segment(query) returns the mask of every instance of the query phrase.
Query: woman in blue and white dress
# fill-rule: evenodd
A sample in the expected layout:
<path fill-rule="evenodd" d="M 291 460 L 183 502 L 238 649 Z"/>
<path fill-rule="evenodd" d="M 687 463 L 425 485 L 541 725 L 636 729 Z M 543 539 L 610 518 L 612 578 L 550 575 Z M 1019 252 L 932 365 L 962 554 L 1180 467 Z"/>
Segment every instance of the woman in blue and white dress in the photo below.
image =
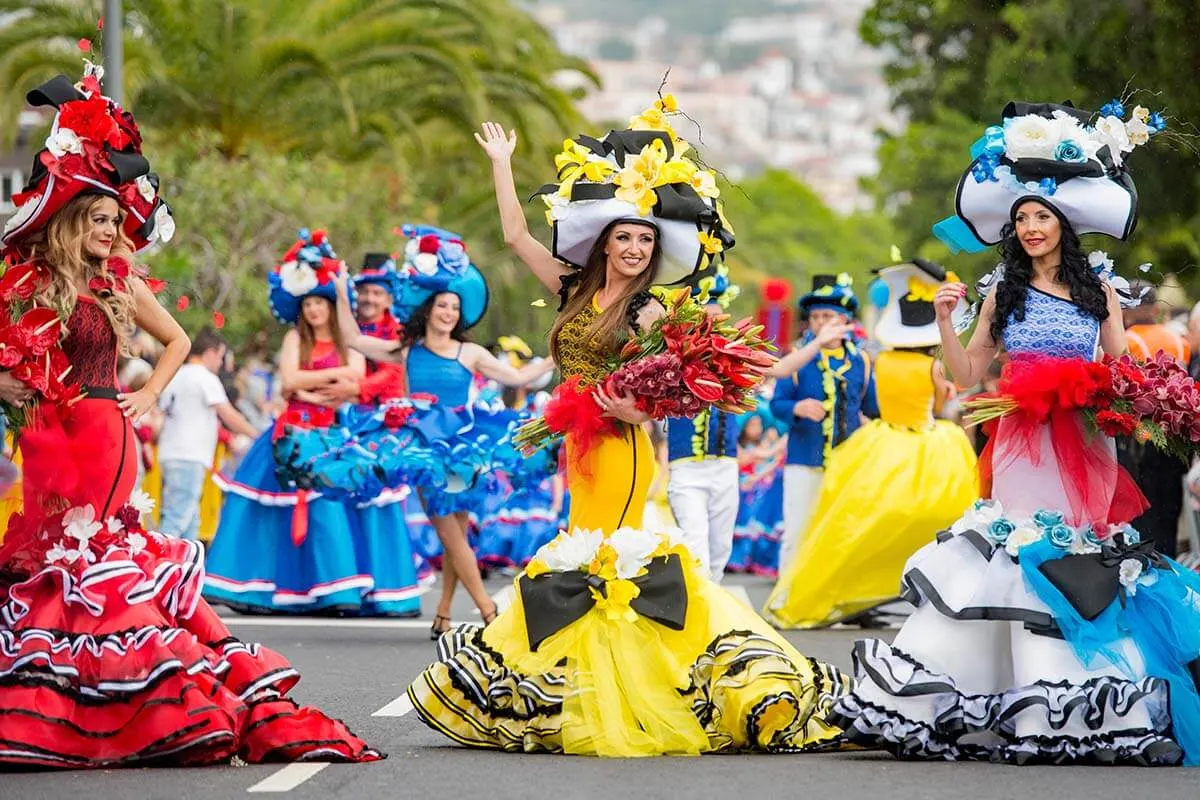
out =
<path fill-rule="evenodd" d="M 434 404 L 418 425 L 425 446 L 424 455 L 438 462 L 410 482 L 418 488 L 422 505 L 443 547 L 443 585 L 431 633 L 434 639 L 450 627 L 450 609 L 456 586 L 461 581 L 486 622 L 496 615 L 496 607 L 484 587 L 468 535 L 472 514 L 477 514 L 493 485 L 490 481 L 492 452 L 516 425 L 517 412 L 488 413 L 470 404 L 475 372 L 509 386 L 526 386 L 554 368 L 551 360 L 534 361 L 519 370 L 505 364 L 480 345 L 466 341 L 466 331 L 479 322 L 487 308 L 488 294 L 485 278 L 471 262 L 460 236 L 431 226 L 403 226 L 409 239 L 401 272 L 402 286 L 396 305 L 397 317 L 406 329 L 399 344 L 359 335 L 344 286 L 345 276 L 339 277 L 339 323 L 350 347 L 379 363 L 403 363 L 406 367 L 408 391 L 413 398 L 429 398 Z M 396 478 L 409 469 L 402 462 L 416 458 L 412 452 L 399 454 Z"/>
<path fill-rule="evenodd" d="M 899 757 L 1030 762 L 1165 765 L 1200 763 L 1200 579 L 1154 551 L 1127 522 L 1144 509 L 1144 499 L 1116 464 L 1113 440 L 1086 424 L 1082 414 L 1068 405 L 1042 416 L 1018 413 L 1001 416 L 987 461 L 991 492 L 961 519 L 910 558 L 902 577 L 903 596 L 917 607 L 893 641 L 863 640 L 855 646 L 856 691 L 835 703 L 833 720 L 852 743 L 886 748 Z M 1004 121 L 976 146 L 974 161 L 959 183 L 956 215 L 934 229 L 957 248 L 1001 244 L 1002 267 L 981 282 L 983 301 L 978 326 L 965 348 L 951 323 L 951 312 L 967 293 L 962 283 L 939 288 L 934 304 L 946 363 L 959 384 L 976 384 L 1003 350 L 1008 362 L 1001 392 L 1029 375 L 1051 385 L 1105 354 L 1119 355 L 1126 349 L 1121 313 L 1127 282 L 1092 272 L 1076 234 L 1101 233 L 1123 240 L 1134 227 L 1137 197 L 1129 174 L 1085 113 L 1068 106 L 1009 104 Z M 1022 135 L 1034 128 L 1066 139 L 1050 150 L 1075 160 L 1050 159 Z M 1123 123 L 1112 109 L 1100 119 L 1105 130 Z M 1094 137 L 1096 147 L 1067 146 Z"/>

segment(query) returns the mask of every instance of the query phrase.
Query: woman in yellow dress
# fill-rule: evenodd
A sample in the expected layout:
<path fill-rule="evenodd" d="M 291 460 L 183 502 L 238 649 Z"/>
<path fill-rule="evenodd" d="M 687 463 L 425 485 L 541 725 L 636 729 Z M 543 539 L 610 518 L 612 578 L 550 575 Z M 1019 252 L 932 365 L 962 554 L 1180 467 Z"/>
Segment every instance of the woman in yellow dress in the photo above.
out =
<path fill-rule="evenodd" d="M 568 530 L 543 548 L 516 582 L 514 604 L 485 628 L 465 625 L 447 632 L 438 643 L 438 660 L 416 679 L 407 693 L 422 721 L 458 743 L 479 748 L 620 757 L 744 750 L 792 752 L 829 745 L 839 732 L 823 719 L 832 701 L 848 690 L 840 672 L 802 656 L 762 619 L 714 583 L 676 537 L 639 529 L 655 467 L 652 447 L 632 398 L 598 393 L 597 401 L 622 431 L 599 440 L 581 457 L 579 437 L 569 433 L 566 442 L 571 509 Z M 517 138 L 491 122 L 476 137 L 491 159 L 506 241 L 548 289 L 561 292 L 564 302 L 551 332 L 551 349 L 563 373 L 593 385 L 606 377 L 606 360 L 629 334 L 665 312 L 646 290 L 682 280 L 708 259 L 696 230 L 729 244 L 708 184 L 712 177 L 681 156 L 686 145 L 671 134 L 660 113 L 647 130 L 611 132 L 603 141 L 582 138 L 557 159 L 562 185 L 547 188 L 556 231 L 553 255 L 528 233 L 514 184 L 510 160 Z M 614 180 L 625 165 L 645 165 L 657 158 L 657 184 L 647 180 L 660 201 L 638 207 Z M 656 108 L 661 113 L 671 100 L 665 97 Z M 570 163 L 590 166 L 572 173 Z"/>
<path fill-rule="evenodd" d="M 889 300 L 875 330 L 875 338 L 890 349 L 879 355 L 874 366 L 880 418 L 862 427 L 833 452 L 810 525 L 792 562 L 780 565 L 780 577 L 768 600 L 764 613 L 780 628 L 820 628 L 851 619 L 870 625 L 872 610 L 898 598 L 903 567 L 912 554 L 960 517 L 978 495 L 974 452 L 964 431 L 953 422 L 935 419 L 934 414 L 951 389 L 939 362 L 928 352 L 938 340 L 932 298 L 948 276 L 938 264 L 915 258 L 912 263 L 884 269 L 879 276 L 888 288 Z"/>

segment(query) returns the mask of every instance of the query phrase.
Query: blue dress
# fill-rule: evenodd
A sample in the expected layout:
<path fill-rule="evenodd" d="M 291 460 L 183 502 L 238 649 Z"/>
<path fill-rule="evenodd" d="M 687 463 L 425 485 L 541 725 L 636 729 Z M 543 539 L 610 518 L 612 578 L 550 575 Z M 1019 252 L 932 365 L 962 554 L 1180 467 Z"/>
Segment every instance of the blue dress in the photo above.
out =
<path fill-rule="evenodd" d="M 496 462 L 502 490 L 490 494 L 479 524 L 479 534 L 476 550 L 479 561 L 487 566 L 503 568 L 524 567 L 541 546 L 553 539 L 566 524 L 565 499 L 559 512 L 553 509 L 554 479 L 558 471 L 558 446 L 540 450 L 526 458 L 511 447 L 507 458 L 497 457 Z"/>
<path fill-rule="evenodd" d="M 438 356 L 417 342 L 407 355 L 407 375 L 410 397 L 383 403 L 380 407 L 341 413 L 336 424 L 327 428 L 296 428 L 276 443 L 276 455 L 289 479 L 298 486 L 336 497 L 370 498 L 388 486 L 403 484 L 417 490 L 424 500 L 419 504 L 411 496 L 405 504 L 410 523 L 420 523 L 418 509 L 433 517 L 465 512 L 476 517 L 497 485 L 493 468 L 494 453 L 519 425 L 518 413 L 506 410 L 494 412 L 469 406 L 472 374 L 458 359 Z M 433 559 L 441 554 L 425 524 L 412 524 L 413 548 L 422 558 Z"/>
<path fill-rule="evenodd" d="M 969 512 L 908 559 L 902 578 L 902 595 L 917 608 L 891 643 L 867 639 L 855 645 L 856 690 L 835 703 L 831 719 L 852 743 L 885 749 L 902 758 L 1151 765 L 1200 765 L 1200 577 L 1158 553 L 1120 515 L 1121 481 L 1110 438 L 1087 427 L 1081 413 L 1059 408 L 1044 423 L 1032 416 L 1002 416 L 994 437 L 992 497 L 979 500 Z M 1092 361 L 1098 352 L 1100 323 L 1071 302 L 1030 288 L 1023 319 L 1010 318 L 1004 337 L 1013 381 L 1023 369 L 1040 370 L 1039 379 L 1067 381 L 1078 370 L 1053 359 Z M 1071 468 L 1087 455 L 1088 469 Z"/>
<path fill-rule="evenodd" d="M 368 616 L 419 614 L 421 586 L 401 504 L 408 492 L 380 487 L 372 496 L 335 497 L 320 493 L 300 493 L 292 482 L 279 483 L 279 465 L 273 450 L 275 431 L 269 429 L 251 447 L 231 481 L 215 474 L 213 478 L 226 494 L 218 530 L 208 554 L 204 595 L 208 600 L 244 610 L 289 613 L 328 611 Z M 329 413 L 303 403 L 290 403 L 288 419 L 317 424 Z M 314 369 L 340 365 L 335 353 L 313 359 Z"/>

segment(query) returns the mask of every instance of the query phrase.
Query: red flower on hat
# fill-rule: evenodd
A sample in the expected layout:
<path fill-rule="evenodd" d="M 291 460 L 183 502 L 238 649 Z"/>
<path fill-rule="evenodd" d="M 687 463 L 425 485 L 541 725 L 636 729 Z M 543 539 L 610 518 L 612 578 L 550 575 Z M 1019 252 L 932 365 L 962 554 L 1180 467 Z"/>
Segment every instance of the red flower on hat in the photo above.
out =
<path fill-rule="evenodd" d="M 440 248 L 441 244 L 439 237 L 432 234 L 427 234 L 419 238 L 419 252 L 436 254 Z"/>
<path fill-rule="evenodd" d="M 66 103 L 60 109 L 58 123 L 60 128 L 67 128 L 74 132 L 82 139 L 89 140 L 99 146 L 107 143 L 115 149 L 121 149 L 127 142 L 109 109 L 109 102 L 97 93 L 90 97 Z"/>

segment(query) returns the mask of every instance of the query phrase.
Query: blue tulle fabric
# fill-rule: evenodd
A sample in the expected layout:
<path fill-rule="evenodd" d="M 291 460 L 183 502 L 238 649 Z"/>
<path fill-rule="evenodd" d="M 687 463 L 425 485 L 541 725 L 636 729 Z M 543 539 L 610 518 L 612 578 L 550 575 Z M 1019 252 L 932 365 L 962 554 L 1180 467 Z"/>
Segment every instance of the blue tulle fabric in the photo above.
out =
<path fill-rule="evenodd" d="M 348 406 L 339 411 L 337 424 L 325 430 L 290 428 L 274 445 L 281 481 L 320 491 L 327 496 L 369 499 L 387 487 L 406 485 L 420 491 L 427 498 L 439 498 L 438 503 L 428 509 L 432 515 L 470 509 L 470 503 L 482 502 L 497 450 L 516 428 L 519 418 L 515 411 L 489 412 L 471 408 L 457 409 L 404 399 L 377 406 Z M 403 410 L 411 413 L 401 426 L 388 425 L 389 415 Z"/>
<path fill-rule="evenodd" d="M 1045 539 L 1020 549 L 1019 559 L 1022 572 L 1030 587 L 1050 609 L 1065 638 L 1086 666 L 1102 658 L 1134 677 L 1132 668 L 1116 649 L 1121 639 L 1131 639 L 1145 659 L 1145 674 L 1167 680 L 1170 686 L 1171 715 L 1175 737 L 1185 752 L 1185 763 L 1190 766 L 1200 765 L 1200 695 L 1188 665 L 1200 656 L 1200 576 L 1169 559 L 1162 558 L 1160 567 L 1149 567 L 1133 593 L 1123 588 L 1118 598 L 1093 620 L 1084 619 L 1058 588 L 1039 570 L 1042 563 L 1069 555 Z"/>

